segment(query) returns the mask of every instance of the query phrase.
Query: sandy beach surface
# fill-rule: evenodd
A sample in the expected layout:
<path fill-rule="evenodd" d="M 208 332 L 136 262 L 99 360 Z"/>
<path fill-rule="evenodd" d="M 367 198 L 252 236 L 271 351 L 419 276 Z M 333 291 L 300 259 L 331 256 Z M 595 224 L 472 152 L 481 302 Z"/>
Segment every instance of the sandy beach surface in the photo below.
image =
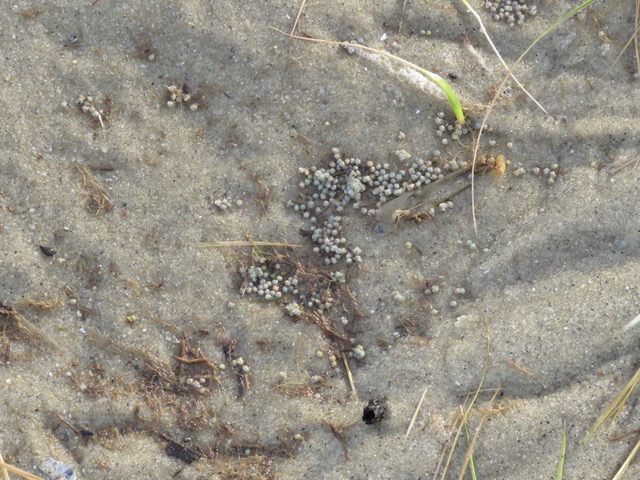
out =
<path fill-rule="evenodd" d="M 638 435 L 611 439 L 640 427 L 637 393 L 632 395 L 617 422 L 586 441 L 585 434 L 638 368 L 639 328 L 623 330 L 640 312 L 640 190 L 634 160 L 640 153 L 638 71 L 631 48 L 603 78 L 634 30 L 634 2 L 597 2 L 540 41 L 514 73 L 549 114 L 545 114 L 511 81 L 491 114 L 479 148 L 484 162 L 503 155 L 507 162 L 504 176 L 478 173 L 475 178 L 476 234 L 468 187 L 423 222 L 378 223 L 372 192 L 362 192 L 362 204 L 341 213 L 345 245 L 361 262 L 325 264 L 309 236 L 310 222 L 292 208 L 309 189 L 300 170 L 329 167 L 335 153 L 396 172 L 422 160 L 445 174 L 471 160 L 472 133 L 456 138 L 437 129 L 456 121 L 442 92 L 405 67 L 365 51 L 290 39 L 270 27 L 291 32 L 301 2 L 208 0 L 129 2 L 100 1 L 3 2 L 0 20 L 1 85 L 0 172 L 0 452 L 7 463 L 38 475 L 38 464 L 50 457 L 71 467 L 79 479 L 431 479 L 456 436 L 455 421 L 481 385 L 467 422 L 479 479 L 553 479 L 556 475 L 564 424 L 567 437 L 564 479 L 610 479 L 636 443 Z M 391 53 L 445 77 L 458 94 L 471 127 L 478 125 L 505 73 L 474 18 L 460 2 L 418 0 L 404 1 L 306 1 L 296 32 L 303 36 L 359 43 Z M 480 1 L 471 1 L 509 66 L 541 32 L 577 4 L 566 0 L 535 2 L 538 14 L 515 26 L 493 20 Z M 339 299 L 322 313 L 286 293 L 272 300 L 245 291 L 248 268 L 279 263 L 288 269 L 281 286 L 297 267 L 302 288 L 328 288 Z M 459 478 L 468 451 L 464 430 L 449 460 L 449 478 Z M 298 246 L 202 248 L 203 242 L 268 241 Z M 383 420 L 368 425 L 361 418 L 370 399 L 386 407 Z M 304 313 L 295 319 L 285 309 L 295 299 Z M 640 477 L 637 462 L 623 478 Z"/>

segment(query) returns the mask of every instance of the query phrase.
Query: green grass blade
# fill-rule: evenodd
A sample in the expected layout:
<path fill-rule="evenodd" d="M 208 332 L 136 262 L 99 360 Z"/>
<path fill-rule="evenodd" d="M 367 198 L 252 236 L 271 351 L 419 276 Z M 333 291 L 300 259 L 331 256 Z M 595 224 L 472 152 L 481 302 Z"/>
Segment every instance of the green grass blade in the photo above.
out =
<path fill-rule="evenodd" d="M 562 444 L 556 477 L 556 480 L 563 480 L 564 465 L 566 449 L 566 422 L 563 422 Z"/>
<path fill-rule="evenodd" d="M 416 66 L 412 66 L 418 71 L 428 78 L 440 88 L 445 94 L 460 126 L 465 124 L 465 118 L 459 99 L 448 82 L 438 75 Z"/>
<path fill-rule="evenodd" d="M 295 39 L 312 42 L 339 45 L 351 48 L 356 48 L 384 56 L 404 65 L 420 73 L 439 87 L 443 91 L 447 98 L 459 124 L 465 125 L 465 118 L 461 104 L 457 96 L 452 88 L 446 80 L 440 76 L 434 73 L 420 67 L 408 61 L 387 52 L 362 45 L 343 42 L 305 37 L 290 34 L 275 28 L 271 27 L 274 30 L 282 34 Z"/>
<path fill-rule="evenodd" d="M 475 470 L 473 456 L 471 453 L 469 461 L 469 468 L 471 473 L 472 479 L 473 480 L 477 480 L 477 476 Z M 467 425 L 465 422 L 464 427 L 464 428 L 469 448 L 471 448 L 472 444 L 472 442 Z"/>

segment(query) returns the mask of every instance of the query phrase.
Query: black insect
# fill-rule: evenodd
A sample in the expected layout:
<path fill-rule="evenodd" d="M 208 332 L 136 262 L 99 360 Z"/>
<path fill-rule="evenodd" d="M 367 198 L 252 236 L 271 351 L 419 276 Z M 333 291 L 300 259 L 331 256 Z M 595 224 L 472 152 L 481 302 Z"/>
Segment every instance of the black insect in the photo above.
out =
<path fill-rule="evenodd" d="M 375 424 L 383 420 L 388 407 L 387 407 L 385 399 L 380 400 L 376 400 L 370 399 L 367 405 L 364 407 L 362 419 L 367 425 Z"/>
<path fill-rule="evenodd" d="M 39 247 L 41 251 L 45 256 L 50 257 L 55 255 L 56 254 L 56 250 L 53 248 L 52 248 L 45 246 L 40 245 Z"/>

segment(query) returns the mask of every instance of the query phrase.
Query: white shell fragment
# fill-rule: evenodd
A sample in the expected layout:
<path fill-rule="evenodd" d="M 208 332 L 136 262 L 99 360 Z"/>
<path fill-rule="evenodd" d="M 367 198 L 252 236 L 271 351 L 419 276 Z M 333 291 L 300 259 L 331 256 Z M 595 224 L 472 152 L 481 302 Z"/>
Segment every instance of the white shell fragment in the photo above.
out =
<path fill-rule="evenodd" d="M 63 463 L 47 457 L 38 467 L 38 469 L 46 480 L 76 480 L 76 475 L 72 468 Z"/>

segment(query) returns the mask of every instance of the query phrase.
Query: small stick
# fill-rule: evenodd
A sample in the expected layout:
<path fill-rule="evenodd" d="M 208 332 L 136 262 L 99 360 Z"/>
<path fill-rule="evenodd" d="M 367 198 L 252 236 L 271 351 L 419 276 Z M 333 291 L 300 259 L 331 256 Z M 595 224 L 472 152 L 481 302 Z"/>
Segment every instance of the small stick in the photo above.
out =
<path fill-rule="evenodd" d="M 210 248 L 233 247 L 244 247 L 248 246 L 252 247 L 261 246 L 286 247 L 301 247 L 301 245 L 276 242 L 260 241 L 219 241 L 215 242 L 209 242 L 201 243 L 197 245 L 200 248 Z"/>
<path fill-rule="evenodd" d="M 626 331 L 634 327 L 639 323 L 640 323 L 640 315 L 638 315 L 626 325 L 625 326 L 622 330 Z"/>
<path fill-rule="evenodd" d="M 629 431 L 617 436 L 610 437 L 608 440 L 612 442 L 621 440 L 631 435 L 637 434 L 640 433 L 640 429 L 635 429 L 630 431 Z"/>
<path fill-rule="evenodd" d="M 61 415 L 54 411 L 47 411 L 57 417 L 59 420 L 65 424 L 74 431 L 74 433 L 78 434 L 78 436 L 82 432 L 73 425 L 62 417 Z"/>
<path fill-rule="evenodd" d="M 622 165 L 612 169 L 611 173 L 614 174 L 633 163 L 636 162 L 636 164 L 634 167 L 635 169 L 640 161 L 640 156 L 638 156 L 627 162 Z"/>
<path fill-rule="evenodd" d="M 412 417 L 409 425 L 404 437 L 405 440 L 407 440 L 410 433 L 413 427 L 418 414 L 420 410 L 426 395 L 427 390 L 428 386 L 425 386 L 425 387 L 420 400 Z"/>
<path fill-rule="evenodd" d="M 504 360 L 504 363 L 520 371 L 526 375 L 532 378 L 533 374 L 525 368 L 521 366 L 510 360 Z"/>
<path fill-rule="evenodd" d="M 346 356 L 342 355 L 343 362 L 345 367 L 345 369 L 347 376 L 352 392 L 353 396 L 357 399 L 358 397 L 355 385 L 353 379 Z"/>
<path fill-rule="evenodd" d="M 212 369 L 217 370 L 218 367 L 211 362 L 208 358 L 204 357 L 195 358 L 191 359 L 185 358 L 177 355 L 173 357 L 180 362 L 186 364 L 191 365 L 189 364 L 205 363 L 208 367 Z"/>
<path fill-rule="evenodd" d="M 302 0 L 301 4 L 300 6 L 290 34 L 292 35 L 294 34 L 297 27 L 305 5 L 306 4 L 306 0 Z"/>
<path fill-rule="evenodd" d="M 404 0 L 400 17 L 399 27 L 398 29 L 398 33 L 401 34 L 402 30 L 403 22 L 405 14 L 406 4 L 407 4 L 407 0 Z"/>

